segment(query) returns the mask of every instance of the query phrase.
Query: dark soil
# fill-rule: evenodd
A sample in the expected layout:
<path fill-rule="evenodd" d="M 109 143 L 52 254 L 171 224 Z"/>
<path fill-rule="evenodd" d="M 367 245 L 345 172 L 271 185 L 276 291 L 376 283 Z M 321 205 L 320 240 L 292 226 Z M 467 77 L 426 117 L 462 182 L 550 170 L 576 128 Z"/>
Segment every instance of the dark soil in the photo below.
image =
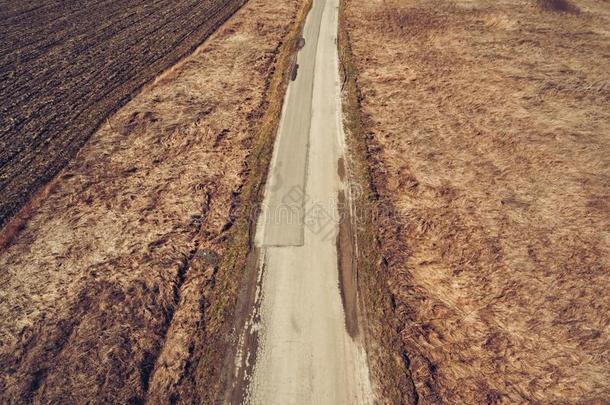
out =
<path fill-rule="evenodd" d="M 75 2 L 54 0 L 32 1 L 2 1 L 0 5 L 0 196 L 0 227 L 27 202 L 34 192 L 55 176 L 78 151 L 108 115 L 126 103 L 142 86 L 195 48 L 243 4 L 244 0 L 120 0 L 86 0 Z"/>

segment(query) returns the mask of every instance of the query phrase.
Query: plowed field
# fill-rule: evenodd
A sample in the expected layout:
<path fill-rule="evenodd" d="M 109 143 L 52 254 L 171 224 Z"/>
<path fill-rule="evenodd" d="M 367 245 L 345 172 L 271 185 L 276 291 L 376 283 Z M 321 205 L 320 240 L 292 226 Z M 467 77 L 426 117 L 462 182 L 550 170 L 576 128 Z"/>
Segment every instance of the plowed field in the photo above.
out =
<path fill-rule="evenodd" d="M 144 84 L 196 47 L 243 4 L 243 0 L 154 0 L 87 0 L 76 2 L 57 0 L 29 1 L 13 1 L 1 0 L 0 5 L 0 196 L 0 226 L 27 201 L 34 191 L 49 180 L 73 157 L 103 120 L 127 101 Z"/>

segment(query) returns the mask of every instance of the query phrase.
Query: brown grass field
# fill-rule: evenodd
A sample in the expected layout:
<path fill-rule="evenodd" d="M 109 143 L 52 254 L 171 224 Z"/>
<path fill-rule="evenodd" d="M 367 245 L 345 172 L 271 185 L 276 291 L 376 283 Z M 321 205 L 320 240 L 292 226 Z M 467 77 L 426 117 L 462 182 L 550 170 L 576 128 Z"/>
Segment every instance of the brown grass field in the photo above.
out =
<path fill-rule="evenodd" d="M 236 217 L 259 188 L 262 167 L 267 160 L 255 154 L 270 147 L 285 83 L 284 78 L 303 12 L 301 1 L 250 0 L 194 53 L 158 79 L 110 118 L 97 130 L 78 154 L 0 234 L 0 403 L 98 403 L 102 404 L 179 403 L 213 403 L 218 394 L 224 347 L 232 337 L 229 327 L 240 272 L 245 258 L 248 224 L 236 224 Z M 242 255 L 233 252 L 234 238 Z M 214 293 L 216 283 L 220 285 L 221 293 Z M 100 47 L 115 46 L 112 41 Z"/>
<path fill-rule="evenodd" d="M 286 83 L 308 1 L 289 0 L 213 0 L 166 0 L 0 1 L 0 226 L 24 207 L 0 232 L 0 404 L 71 403 L 218 403 L 226 374 L 223 361 L 237 338 L 232 323 L 253 231 L 254 209 L 260 199 Z M 610 388 L 610 3 L 592 0 L 344 0 L 341 45 L 346 86 L 346 123 L 355 175 L 369 182 L 370 191 L 356 204 L 366 218 L 358 230 L 361 299 L 367 307 L 370 370 L 383 403 L 464 404 L 529 403 L 607 404 Z"/>
<path fill-rule="evenodd" d="M 120 0 L 86 0 L 71 2 L 56 0 L 14 1 L 0 0 L 0 195 L 0 226 L 29 200 L 35 191 L 55 176 L 58 172 L 77 152 L 108 115 L 123 105 L 147 82 L 189 53 L 242 5 L 244 0 Z"/>
<path fill-rule="evenodd" d="M 586 0 L 492 1 L 346 0 L 344 13 L 358 88 L 362 130 L 352 134 L 363 138 L 366 147 L 362 157 L 368 166 L 375 203 L 383 214 L 375 221 L 383 266 L 377 269 L 387 275 L 399 331 L 420 403 L 432 404 L 555 403 L 607 403 L 610 393 L 610 147 L 610 3 Z"/>

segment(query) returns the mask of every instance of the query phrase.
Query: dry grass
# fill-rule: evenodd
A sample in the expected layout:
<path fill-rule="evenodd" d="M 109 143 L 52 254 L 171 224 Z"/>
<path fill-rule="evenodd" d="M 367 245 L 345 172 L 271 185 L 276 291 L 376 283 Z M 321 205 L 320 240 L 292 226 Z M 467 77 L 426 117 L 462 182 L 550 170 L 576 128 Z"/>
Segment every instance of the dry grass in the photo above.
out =
<path fill-rule="evenodd" d="M 391 216 L 378 217 L 380 240 L 404 343 L 421 403 L 566 403 L 603 403 L 610 395 L 610 361 L 606 353 L 610 333 L 609 263 L 610 251 L 610 122 L 608 72 L 610 10 L 604 2 L 580 2 L 581 13 L 549 13 L 534 5 L 525 8 L 521 2 L 372 2 L 349 0 L 345 12 L 356 69 L 371 177 L 378 204 Z"/>
<path fill-rule="evenodd" d="M 201 387 L 208 380 L 196 376 L 195 367 L 210 349 L 204 337 L 214 283 L 223 271 L 224 253 L 230 251 L 228 238 L 241 206 L 240 194 L 252 170 L 250 156 L 261 135 L 260 129 L 268 103 L 266 96 L 282 44 L 293 25 L 299 2 L 252 0 L 193 55 L 109 119 L 51 185 L 38 205 L 27 210 L 27 218 L 14 230 L 0 256 L 0 398 L 1 403 L 140 403 L 146 399 L 155 402 L 193 402 L 207 391 Z"/>
<path fill-rule="evenodd" d="M 379 267 L 384 265 L 379 247 L 380 241 L 376 225 L 370 215 L 361 215 L 355 214 L 353 230 L 358 248 L 355 260 L 357 269 L 359 305 L 371 378 L 377 397 L 382 399 L 382 403 L 400 404 L 411 404 L 417 401 L 414 385 L 408 367 L 408 360 L 403 349 L 399 334 L 402 326 L 395 314 L 395 305 L 388 286 L 387 272 L 379 272 Z M 375 212 L 376 192 L 368 169 L 366 135 L 359 103 L 361 95 L 357 86 L 357 71 L 354 64 L 348 31 L 346 30 L 345 3 L 341 3 L 338 36 L 339 55 L 341 67 L 343 96 L 342 104 L 347 143 L 350 151 L 349 159 L 343 163 L 347 168 L 339 169 L 348 176 L 347 181 L 358 185 L 359 192 L 352 195 L 355 213 Z"/>
<path fill-rule="evenodd" d="M 379 30 L 396 35 L 419 35 L 426 34 L 429 30 L 438 29 L 446 22 L 447 16 L 451 3 L 447 3 L 440 0 L 432 0 L 429 6 L 425 7 L 406 7 L 399 3 L 385 1 L 382 6 L 377 8 L 371 17 L 379 23 Z M 435 12 L 430 12 L 430 10 L 435 10 Z"/>

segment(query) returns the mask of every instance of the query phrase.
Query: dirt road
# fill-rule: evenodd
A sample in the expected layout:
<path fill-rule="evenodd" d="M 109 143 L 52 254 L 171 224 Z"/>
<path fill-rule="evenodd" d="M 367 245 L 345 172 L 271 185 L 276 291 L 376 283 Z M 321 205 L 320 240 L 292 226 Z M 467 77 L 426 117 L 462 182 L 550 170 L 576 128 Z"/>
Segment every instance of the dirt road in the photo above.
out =
<path fill-rule="evenodd" d="M 346 328 L 346 314 L 354 311 L 341 302 L 343 297 L 355 291 L 340 291 L 337 240 L 339 229 L 338 196 L 345 191 L 338 172 L 340 159 L 344 151 L 340 111 L 340 89 L 336 43 L 338 0 L 315 1 L 304 29 L 305 46 L 298 56 L 299 68 L 297 78 L 289 87 L 270 171 L 263 209 L 258 223 L 257 242 L 259 249 L 259 279 L 261 283 L 244 336 L 258 335 L 257 344 L 240 346 L 236 376 L 241 366 L 250 369 L 241 384 L 249 386 L 237 399 L 248 403 L 265 404 L 339 404 L 372 403 L 373 397 L 365 354 L 357 328 Z M 355 304 L 343 298 L 344 303 Z"/>

